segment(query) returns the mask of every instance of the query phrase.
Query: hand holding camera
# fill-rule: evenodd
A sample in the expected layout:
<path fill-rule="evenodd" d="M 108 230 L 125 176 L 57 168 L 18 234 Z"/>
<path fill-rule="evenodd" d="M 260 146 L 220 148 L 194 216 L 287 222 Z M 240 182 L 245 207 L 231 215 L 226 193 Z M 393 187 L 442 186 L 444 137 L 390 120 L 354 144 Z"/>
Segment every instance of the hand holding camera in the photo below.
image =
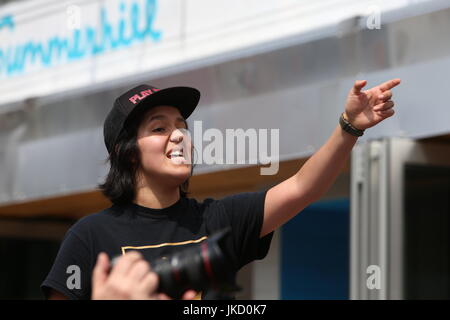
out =
<path fill-rule="evenodd" d="M 93 272 L 92 288 L 92 299 L 130 299 L 134 300 L 149 299 L 193 299 L 197 292 L 211 288 L 224 293 L 231 293 L 240 289 L 234 283 L 234 279 L 230 278 L 232 268 L 229 259 L 222 249 L 226 235 L 231 231 L 227 228 L 212 234 L 207 240 L 186 249 L 178 251 L 168 257 L 157 259 L 149 264 L 138 251 L 133 251 L 117 257 L 110 263 L 107 255 L 102 253 L 98 256 L 98 260 Z"/>
<path fill-rule="evenodd" d="M 171 299 L 166 294 L 156 292 L 159 282 L 157 274 L 151 270 L 149 263 L 143 259 L 142 255 L 136 251 L 132 251 L 118 258 L 114 268 L 111 269 L 111 263 L 106 253 L 100 253 L 98 257 L 96 265 L 93 271 L 92 284 L 92 300 L 154 300 L 158 299 L 165 300 Z M 190 290 L 185 292 L 182 298 L 188 300 L 195 298 L 197 292 Z"/>

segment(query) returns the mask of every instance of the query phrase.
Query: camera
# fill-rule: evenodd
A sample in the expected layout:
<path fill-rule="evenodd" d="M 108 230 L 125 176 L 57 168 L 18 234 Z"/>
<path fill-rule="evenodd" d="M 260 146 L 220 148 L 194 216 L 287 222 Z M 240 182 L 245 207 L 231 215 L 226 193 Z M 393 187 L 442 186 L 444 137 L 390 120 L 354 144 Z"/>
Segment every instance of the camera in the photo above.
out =
<path fill-rule="evenodd" d="M 231 263 L 223 249 L 224 241 L 232 229 L 226 228 L 211 234 L 206 240 L 182 250 L 176 252 L 163 258 L 159 258 L 150 262 L 151 268 L 159 277 L 159 285 L 157 291 L 165 294 L 174 299 L 180 299 L 185 291 L 191 289 L 198 292 L 212 289 L 225 295 L 241 290 L 236 284 L 233 276 Z"/>

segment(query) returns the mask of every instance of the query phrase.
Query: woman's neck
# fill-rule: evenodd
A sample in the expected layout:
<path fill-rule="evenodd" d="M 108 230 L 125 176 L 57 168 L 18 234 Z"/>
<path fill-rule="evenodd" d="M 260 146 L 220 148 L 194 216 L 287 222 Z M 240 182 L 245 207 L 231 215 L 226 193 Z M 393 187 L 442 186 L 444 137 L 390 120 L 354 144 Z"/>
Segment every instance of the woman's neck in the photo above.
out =
<path fill-rule="evenodd" d="M 176 203 L 180 198 L 179 186 L 174 187 L 170 187 L 156 184 L 150 185 L 147 178 L 143 184 L 139 187 L 136 190 L 135 198 L 133 202 L 141 206 L 157 209 L 165 208 L 170 206 Z"/>
<path fill-rule="evenodd" d="M 171 193 L 172 194 L 157 194 L 151 190 L 144 190 L 140 189 L 137 193 L 134 202 L 135 203 L 141 206 L 150 208 L 159 209 L 168 207 L 176 203 L 180 199 L 180 195 L 178 189 L 177 189 L 175 194 Z"/>

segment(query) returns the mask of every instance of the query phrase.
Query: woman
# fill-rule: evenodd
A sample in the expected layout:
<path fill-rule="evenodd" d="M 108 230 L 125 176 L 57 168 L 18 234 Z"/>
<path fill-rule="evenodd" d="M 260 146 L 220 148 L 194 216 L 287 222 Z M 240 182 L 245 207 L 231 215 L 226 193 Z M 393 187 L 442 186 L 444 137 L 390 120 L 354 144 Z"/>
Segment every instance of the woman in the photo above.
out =
<path fill-rule="evenodd" d="M 188 180 L 192 173 L 191 157 L 192 147 L 187 135 L 183 134 L 187 127 L 186 120 L 195 108 L 201 95 L 195 88 L 177 87 L 160 90 L 150 86 L 142 85 L 132 89 L 117 99 L 105 122 L 104 129 L 105 144 L 108 150 L 111 167 L 105 183 L 100 186 L 103 192 L 113 203 L 111 207 L 81 219 L 67 232 L 55 262 L 42 287 L 46 294 L 56 298 L 87 299 L 116 298 L 147 299 L 168 297 L 154 292 L 158 281 L 147 262 L 201 242 L 214 232 L 231 226 L 231 234 L 226 239 L 224 250 L 230 262 L 230 272 L 234 275 L 244 265 L 256 259 L 262 259 L 267 253 L 274 230 L 282 225 L 311 203 L 319 199 L 333 183 L 347 159 L 357 139 L 364 131 L 394 114 L 391 89 L 400 84 L 400 79 L 394 79 L 365 91 L 366 80 L 356 81 L 348 95 L 344 111 L 337 126 L 329 139 L 302 167 L 295 175 L 268 190 L 236 194 L 219 200 L 207 199 L 200 203 L 187 196 Z M 80 283 L 69 283 L 67 268 L 74 265 L 80 268 Z M 109 274 L 109 258 L 119 254 L 124 256 Z M 218 292 L 209 290 L 201 294 L 203 299 L 225 298 Z M 189 290 L 184 296 L 187 300 L 195 295 Z"/>

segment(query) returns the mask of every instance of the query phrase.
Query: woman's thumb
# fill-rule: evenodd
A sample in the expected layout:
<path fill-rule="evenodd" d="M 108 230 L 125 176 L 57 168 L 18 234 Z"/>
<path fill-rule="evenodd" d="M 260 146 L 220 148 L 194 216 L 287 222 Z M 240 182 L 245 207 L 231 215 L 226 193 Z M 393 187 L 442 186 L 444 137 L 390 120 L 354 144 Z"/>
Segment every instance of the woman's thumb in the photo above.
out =
<path fill-rule="evenodd" d="M 367 81 L 365 80 L 357 80 L 357 82 L 356 80 L 352 89 L 354 94 L 359 94 L 361 90 L 367 83 Z"/>
<path fill-rule="evenodd" d="M 101 285 L 106 282 L 106 278 L 107 279 L 109 274 L 110 264 L 109 259 L 107 254 L 103 252 L 102 252 L 98 255 L 96 264 L 93 270 L 92 283 L 93 287 L 95 287 L 99 285 Z"/>

